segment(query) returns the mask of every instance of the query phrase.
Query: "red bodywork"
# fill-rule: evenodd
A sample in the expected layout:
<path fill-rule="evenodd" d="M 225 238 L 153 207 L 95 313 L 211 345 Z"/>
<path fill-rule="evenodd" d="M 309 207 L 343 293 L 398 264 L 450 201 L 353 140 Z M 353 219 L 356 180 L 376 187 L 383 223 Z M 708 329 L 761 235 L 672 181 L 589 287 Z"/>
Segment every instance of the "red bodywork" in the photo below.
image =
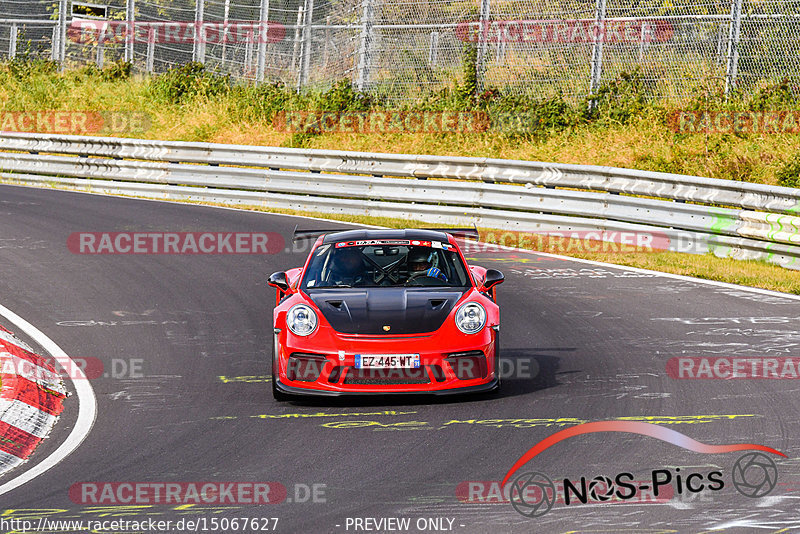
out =
<path fill-rule="evenodd" d="M 483 288 L 486 268 L 468 265 L 453 236 L 448 234 L 449 241 L 455 248 L 468 270 L 472 285 L 457 302 L 440 328 L 424 334 L 384 335 L 344 334 L 333 329 L 310 297 L 297 287 L 315 251 L 324 239 L 318 238 L 304 266 L 286 271 L 289 291 L 277 290 L 274 313 L 273 388 L 286 395 L 317 395 L 423 393 L 460 393 L 495 390 L 499 387 L 498 361 L 499 308 L 495 302 L 495 287 Z M 402 354 L 419 353 L 421 367 L 412 371 L 384 370 L 384 375 L 364 377 L 365 370 L 356 370 L 354 360 L 356 354 Z M 297 336 L 286 327 L 286 313 L 297 303 L 306 304 L 317 312 L 318 326 L 309 336 Z M 476 334 L 465 334 L 456 326 L 454 317 L 459 307 L 469 301 L 479 302 L 486 311 L 486 325 Z M 289 357 L 295 354 L 310 355 L 313 359 L 294 359 L 289 366 Z"/>

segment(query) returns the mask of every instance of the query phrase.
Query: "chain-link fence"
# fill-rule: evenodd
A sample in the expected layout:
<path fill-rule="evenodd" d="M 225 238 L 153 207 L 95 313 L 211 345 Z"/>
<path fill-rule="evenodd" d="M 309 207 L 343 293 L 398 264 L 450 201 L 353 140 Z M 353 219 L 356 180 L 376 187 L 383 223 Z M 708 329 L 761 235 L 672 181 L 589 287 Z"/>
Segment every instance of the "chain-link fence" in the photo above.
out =
<path fill-rule="evenodd" d="M 95 0 L 0 0 L 0 56 L 29 55 L 51 57 L 68 66 L 122 59 L 131 61 L 138 72 L 162 72 L 173 66 L 196 60 L 235 78 L 258 81 L 280 81 L 299 89 L 329 84 L 345 77 L 360 89 L 381 93 L 397 101 L 412 100 L 469 78 L 480 88 L 495 88 L 516 94 L 584 96 L 626 72 L 637 72 L 658 97 L 692 96 L 700 88 L 749 90 L 757 82 L 800 78 L 800 0 L 712 0 L 678 3 L 671 0 Z"/>

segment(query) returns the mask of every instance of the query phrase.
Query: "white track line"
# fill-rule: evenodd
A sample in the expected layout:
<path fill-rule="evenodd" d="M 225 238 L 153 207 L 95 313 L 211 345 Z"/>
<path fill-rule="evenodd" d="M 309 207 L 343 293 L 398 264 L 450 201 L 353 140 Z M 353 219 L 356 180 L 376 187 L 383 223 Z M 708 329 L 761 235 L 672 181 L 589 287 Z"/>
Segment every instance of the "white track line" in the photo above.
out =
<path fill-rule="evenodd" d="M 0 305 L 0 314 L 13 324 L 20 330 L 28 335 L 53 356 L 63 368 L 71 370 L 76 376 L 71 378 L 76 391 L 79 403 L 79 410 L 77 420 L 73 429 L 66 439 L 56 450 L 35 466 L 0 486 L 0 496 L 34 479 L 62 461 L 78 447 L 88 435 L 94 423 L 97 411 L 96 397 L 89 381 L 81 370 L 59 346 L 34 326 L 4 306 Z"/>

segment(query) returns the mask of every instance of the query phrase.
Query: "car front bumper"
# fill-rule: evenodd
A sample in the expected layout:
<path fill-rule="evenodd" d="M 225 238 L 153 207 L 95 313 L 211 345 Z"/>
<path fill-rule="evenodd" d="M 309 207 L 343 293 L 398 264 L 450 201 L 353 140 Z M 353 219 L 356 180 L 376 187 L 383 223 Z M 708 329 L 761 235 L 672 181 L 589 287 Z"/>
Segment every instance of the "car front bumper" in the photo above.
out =
<path fill-rule="evenodd" d="M 407 336 L 370 336 L 344 335 L 327 328 L 315 333 L 313 339 L 295 336 L 286 330 L 275 330 L 273 355 L 273 382 L 276 390 L 289 395 L 319 395 L 324 396 L 386 394 L 432 394 L 436 395 L 463 394 L 491 391 L 499 387 L 497 355 L 500 328 L 486 326 L 479 334 L 465 335 L 460 332 L 447 331 Z M 356 369 L 355 354 L 419 354 L 420 367 L 411 369 Z"/>

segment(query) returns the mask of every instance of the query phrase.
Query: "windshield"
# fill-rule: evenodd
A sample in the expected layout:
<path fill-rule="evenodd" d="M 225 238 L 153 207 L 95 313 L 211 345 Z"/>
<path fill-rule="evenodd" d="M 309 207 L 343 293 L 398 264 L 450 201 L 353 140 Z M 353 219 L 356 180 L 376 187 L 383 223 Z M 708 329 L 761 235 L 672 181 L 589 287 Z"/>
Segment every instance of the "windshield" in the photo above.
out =
<path fill-rule="evenodd" d="M 415 286 L 468 287 L 470 283 L 465 267 L 453 244 L 434 241 L 382 240 L 369 240 L 321 245 L 313 252 L 313 256 L 302 282 L 302 289 L 341 287 L 382 287 Z"/>

